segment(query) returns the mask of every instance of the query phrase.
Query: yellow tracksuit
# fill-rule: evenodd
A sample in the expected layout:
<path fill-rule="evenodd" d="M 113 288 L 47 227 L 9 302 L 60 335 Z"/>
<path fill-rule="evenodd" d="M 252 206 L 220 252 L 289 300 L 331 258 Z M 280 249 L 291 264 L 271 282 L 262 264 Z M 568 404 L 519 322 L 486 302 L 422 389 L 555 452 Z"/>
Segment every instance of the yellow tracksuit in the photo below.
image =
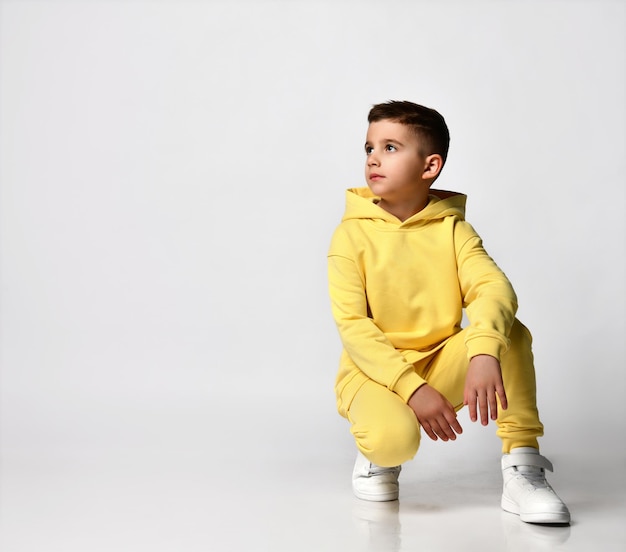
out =
<path fill-rule="evenodd" d="M 413 457 L 419 445 L 419 424 L 407 402 L 415 390 L 427 382 L 441 392 L 458 410 L 462 407 L 465 375 L 470 358 L 479 354 L 488 354 L 500 360 L 509 408 L 499 413 L 497 423 L 504 453 L 517 446 L 537 446 L 537 437 L 544 433 L 536 407 L 535 379 L 530 332 L 515 318 L 517 299 L 510 282 L 485 251 L 480 238 L 464 218 L 466 195 L 432 189 L 428 206 L 403 222 L 381 208 L 367 187 L 347 190 L 345 213 L 333 236 L 328 256 L 329 286 L 332 310 L 344 348 L 335 385 L 339 413 L 350 420 L 357 445 L 370 460 L 381 466 L 397 465 Z M 470 323 L 465 329 L 461 327 L 463 308 Z"/>

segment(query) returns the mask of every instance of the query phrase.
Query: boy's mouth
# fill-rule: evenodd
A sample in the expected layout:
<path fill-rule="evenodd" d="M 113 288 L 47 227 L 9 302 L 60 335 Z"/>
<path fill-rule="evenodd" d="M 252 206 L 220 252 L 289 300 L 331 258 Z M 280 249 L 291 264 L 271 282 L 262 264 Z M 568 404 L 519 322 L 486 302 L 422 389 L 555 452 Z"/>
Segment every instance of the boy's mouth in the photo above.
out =
<path fill-rule="evenodd" d="M 369 177 L 371 181 L 372 180 L 378 180 L 384 178 L 384 176 L 377 173 L 371 173 Z"/>

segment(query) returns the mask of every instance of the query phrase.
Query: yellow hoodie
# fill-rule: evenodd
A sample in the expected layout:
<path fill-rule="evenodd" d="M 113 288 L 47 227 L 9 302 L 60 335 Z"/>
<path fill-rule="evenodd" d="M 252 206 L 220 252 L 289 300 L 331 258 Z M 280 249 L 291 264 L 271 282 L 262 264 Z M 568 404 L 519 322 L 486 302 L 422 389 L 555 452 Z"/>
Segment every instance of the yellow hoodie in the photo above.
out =
<path fill-rule="evenodd" d="M 509 346 L 508 336 L 517 308 L 517 300 L 510 282 L 484 250 L 481 239 L 464 219 L 466 195 L 432 189 L 427 207 L 403 222 L 377 205 L 375 197 L 367 187 L 347 190 L 345 213 L 333 236 L 328 256 L 329 286 L 332 310 L 344 348 L 335 387 L 340 413 L 345 416 L 353 397 L 364 382 L 371 379 L 395 392 L 406 402 L 425 381 L 415 372 L 413 364 L 440 349 L 451 336 L 461 331 L 462 309 L 466 308 L 469 325 L 466 340 L 468 358 L 481 354 L 488 354 L 499 359 Z"/>

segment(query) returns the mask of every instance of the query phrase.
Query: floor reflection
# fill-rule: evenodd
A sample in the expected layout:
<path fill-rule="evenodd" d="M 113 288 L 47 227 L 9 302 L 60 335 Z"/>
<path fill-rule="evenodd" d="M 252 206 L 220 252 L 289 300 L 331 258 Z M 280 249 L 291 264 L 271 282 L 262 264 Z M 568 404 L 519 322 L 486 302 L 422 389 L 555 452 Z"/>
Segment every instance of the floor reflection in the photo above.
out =
<path fill-rule="evenodd" d="M 401 525 L 399 515 L 399 500 L 384 502 L 373 502 L 361 500 L 355 498 L 352 511 L 353 519 L 359 533 L 363 538 L 367 551 L 382 551 L 397 552 L 401 550 Z"/>
<path fill-rule="evenodd" d="M 519 516 L 503 511 L 501 514 L 502 525 L 507 552 L 526 552 L 531 551 L 535 552 L 552 551 L 558 546 L 567 542 L 570 536 L 571 529 L 569 525 L 543 525 L 526 523 L 520 520 Z"/>

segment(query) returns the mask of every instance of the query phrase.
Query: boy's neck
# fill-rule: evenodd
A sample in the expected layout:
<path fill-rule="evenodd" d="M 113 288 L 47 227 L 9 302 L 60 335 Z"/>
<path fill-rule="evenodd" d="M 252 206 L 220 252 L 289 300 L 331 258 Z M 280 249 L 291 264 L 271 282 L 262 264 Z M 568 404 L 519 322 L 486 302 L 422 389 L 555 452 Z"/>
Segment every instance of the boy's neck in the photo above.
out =
<path fill-rule="evenodd" d="M 391 204 L 383 199 L 382 198 L 378 201 L 378 205 L 383 209 L 397 218 L 402 222 L 406 221 L 408 219 L 422 210 L 428 205 L 428 195 L 424 198 L 420 198 L 413 202 L 406 202 Z"/>

